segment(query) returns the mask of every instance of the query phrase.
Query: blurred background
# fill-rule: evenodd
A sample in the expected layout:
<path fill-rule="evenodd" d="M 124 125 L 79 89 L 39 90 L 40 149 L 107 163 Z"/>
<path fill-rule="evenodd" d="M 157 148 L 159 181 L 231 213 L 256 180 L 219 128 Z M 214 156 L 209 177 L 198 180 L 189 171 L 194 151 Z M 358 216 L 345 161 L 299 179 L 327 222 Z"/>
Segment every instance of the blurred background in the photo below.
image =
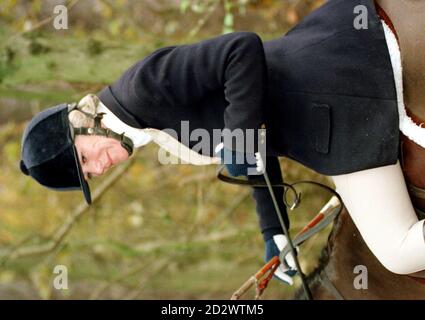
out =
<path fill-rule="evenodd" d="M 91 0 L 59 1 L 55 0 L 1 0 L 0 8 L 0 299 L 226 299 L 263 265 L 264 246 L 259 227 L 250 188 L 223 184 L 215 178 L 216 166 L 198 167 L 186 165 L 160 165 L 157 160 L 158 149 L 154 143 L 138 151 L 131 162 L 116 169 L 106 177 L 91 183 L 91 189 L 98 197 L 94 205 L 87 209 L 79 192 L 50 192 L 19 172 L 18 164 L 20 157 L 20 138 L 26 123 L 36 113 L 44 108 L 67 101 L 77 101 L 88 93 L 94 93 L 119 77 L 124 70 L 156 49 L 164 46 L 194 42 L 228 32 L 246 30 L 256 32 L 264 41 L 280 37 L 307 14 L 322 4 L 323 0 Z M 290 213 L 292 234 L 301 229 L 325 203 L 330 195 L 310 187 L 302 190 L 303 200 L 299 208 Z M 301 262 L 307 273 L 315 268 L 321 249 L 325 246 L 329 229 L 306 242 L 301 249 Z M 285 182 L 292 182 L 302 179 L 311 179 L 331 185 L 327 179 L 287 159 L 281 159 Z M 300 284 L 298 278 L 294 287 L 287 287 L 273 280 L 264 295 L 264 299 L 290 299 Z M 61 4 L 68 7 L 68 30 L 56 30 L 53 26 L 55 6 Z M 65 265 L 68 271 L 68 290 L 56 290 L 53 286 L 56 265 Z M 251 299 L 255 295 L 252 290 L 245 298 Z"/>

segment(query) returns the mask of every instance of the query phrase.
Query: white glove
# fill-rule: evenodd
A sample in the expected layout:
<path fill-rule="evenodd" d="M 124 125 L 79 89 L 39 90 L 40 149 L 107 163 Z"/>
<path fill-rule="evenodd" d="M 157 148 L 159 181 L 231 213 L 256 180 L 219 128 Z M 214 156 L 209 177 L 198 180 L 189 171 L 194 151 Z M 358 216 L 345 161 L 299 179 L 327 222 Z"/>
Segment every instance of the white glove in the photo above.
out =
<path fill-rule="evenodd" d="M 262 175 L 265 171 L 265 168 L 263 160 L 261 155 L 260 152 L 256 152 L 255 154 L 256 162 L 256 169 L 258 173 L 262 173 Z"/>
<path fill-rule="evenodd" d="M 276 270 L 274 276 L 285 283 L 289 285 L 293 285 L 293 277 L 297 271 L 296 267 L 295 262 L 290 252 L 289 252 Z M 283 249 L 284 249 L 288 242 L 287 237 L 283 234 L 278 234 L 273 236 L 273 238 L 269 239 L 266 243 L 266 262 L 270 260 L 274 256 L 278 256 Z"/>

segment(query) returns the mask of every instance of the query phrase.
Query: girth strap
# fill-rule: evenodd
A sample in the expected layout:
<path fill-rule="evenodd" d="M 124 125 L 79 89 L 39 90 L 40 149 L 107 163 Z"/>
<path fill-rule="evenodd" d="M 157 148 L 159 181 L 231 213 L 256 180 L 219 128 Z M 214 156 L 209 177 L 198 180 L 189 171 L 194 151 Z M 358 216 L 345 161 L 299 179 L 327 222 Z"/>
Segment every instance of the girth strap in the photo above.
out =
<path fill-rule="evenodd" d="M 420 199 L 425 200 L 425 189 L 418 187 L 410 183 L 408 183 L 408 187 L 409 193 L 415 197 Z"/>

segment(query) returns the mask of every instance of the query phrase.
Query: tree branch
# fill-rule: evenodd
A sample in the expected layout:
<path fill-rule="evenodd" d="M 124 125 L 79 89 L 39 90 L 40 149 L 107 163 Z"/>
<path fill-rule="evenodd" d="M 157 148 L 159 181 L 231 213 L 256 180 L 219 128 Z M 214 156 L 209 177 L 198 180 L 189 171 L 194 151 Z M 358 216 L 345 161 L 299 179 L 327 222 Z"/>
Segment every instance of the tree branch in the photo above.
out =
<path fill-rule="evenodd" d="M 59 226 L 50 238 L 48 242 L 42 244 L 26 246 L 23 247 L 19 246 L 3 257 L 1 262 L 0 267 L 4 266 L 8 261 L 20 258 L 50 253 L 55 250 L 69 233 L 76 223 L 90 207 L 85 202 L 81 202 L 80 204 L 67 219 L 63 225 Z M 96 203 L 107 190 L 130 168 L 134 161 L 134 157 L 127 162 L 112 172 L 92 194 L 93 203 Z"/>

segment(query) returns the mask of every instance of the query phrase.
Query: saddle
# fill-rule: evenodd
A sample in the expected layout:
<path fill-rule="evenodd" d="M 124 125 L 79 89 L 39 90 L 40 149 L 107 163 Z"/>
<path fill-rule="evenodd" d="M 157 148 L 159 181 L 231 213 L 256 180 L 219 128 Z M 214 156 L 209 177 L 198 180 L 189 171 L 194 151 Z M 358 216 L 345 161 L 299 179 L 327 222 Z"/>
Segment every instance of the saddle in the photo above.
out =
<path fill-rule="evenodd" d="M 411 200 L 419 219 L 425 219 L 425 175 L 422 174 L 425 170 L 425 148 L 423 148 L 411 140 L 400 131 L 400 141 L 399 158 L 403 173 Z M 399 39 L 397 32 L 390 18 L 380 5 L 375 1 L 377 12 L 381 19 L 384 20 L 396 37 L 398 41 Z M 414 123 L 420 126 L 425 125 L 425 121 L 414 115 L 406 106 L 406 114 L 412 119 Z"/>
<path fill-rule="evenodd" d="M 425 175 L 423 175 L 425 168 L 425 149 L 411 140 L 400 131 L 399 159 L 410 198 L 417 215 L 420 220 L 425 219 Z M 375 0 L 375 6 L 380 17 L 389 27 L 399 42 L 399 38 L 396 30 L 390 18 L 379 4 Z M 421 126 L 425 125 L 425 121 L 414 114 L 406 107 L 406 113 L 416 125 Z M 410 276 L 413 279 L 425 285 L 425 278 Z"/>
<path fill-rule="evenodd" d="M 410 198 L 419 219 L 425 219 L 425 177 L 423 173 L 425 169 L 425 149 L 420 146 L 401 133 L 400 136 L 400 162 L 408 190 Z M 416 116 L 406 108 L 407 115 L 418 125 L 425 125 L 425 121 Z M 420 278 L 412 276 L 410 277 L 425 286 L 425 278 Z"/>
<path fill-rule="evenodd" d="M 400 162 L 411 200 L 419 219 L 425 219 L 425 176 L 423 173 L 425 170 L 425 149 L 412 141 L 402 133 L 400 133 Z M 406 108 L 407 115 L 418 125 L 425 125 L 425 121 L 416 116 Z"/>

